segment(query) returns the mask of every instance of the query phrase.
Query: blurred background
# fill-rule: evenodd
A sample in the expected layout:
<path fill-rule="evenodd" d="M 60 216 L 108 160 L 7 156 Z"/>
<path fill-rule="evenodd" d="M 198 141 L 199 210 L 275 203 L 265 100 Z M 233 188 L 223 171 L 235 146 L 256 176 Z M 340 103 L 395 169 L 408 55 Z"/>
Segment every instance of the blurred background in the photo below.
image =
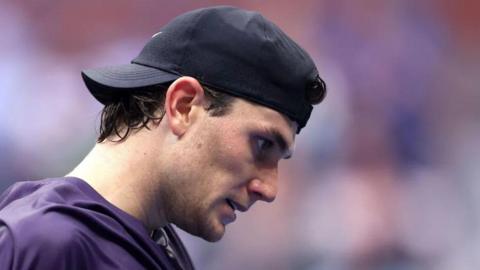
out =
<path fill-rule="evenodd" d="M 228 4 L 259 11 L 280 26 L 312 55 L 329 90 L 326 100 L 315 109 L 309 124 L 297 138 L 296 152 L 292 160 L 282 161 L 279 196 L 273 204 L 259 203 L 227 228 L 227 235 L 218 243 L 211 244 L 181 233 L 198 269 L 391 270 L 480 270 L 480 93 L 477 80 L 480 76 L 480 1 L 417 0 L 382 0 L 216 1 L 92 0 L 74 1 L 46 0 L 0 0 L 0 192 L 15 181 L 66 175 L 94 146 L 101 107 L 89 94 L 79 76 L 82 69 L 129 62 L 160 27 L 178 14 L 196 8 L 220 4 Z"/>

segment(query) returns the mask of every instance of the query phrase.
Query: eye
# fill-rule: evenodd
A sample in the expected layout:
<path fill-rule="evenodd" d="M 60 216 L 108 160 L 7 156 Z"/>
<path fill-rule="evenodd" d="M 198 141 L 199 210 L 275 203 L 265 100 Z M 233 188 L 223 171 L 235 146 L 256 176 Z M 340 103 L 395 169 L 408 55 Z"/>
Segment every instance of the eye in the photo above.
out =
<path fill-rule="evenodd" d="M 264 138 L 260 137 L 256 139 L 257 148 L 260 153 L 266 152 L 272 148 L 273 147 L 273 143 L 271 140 Z"/>

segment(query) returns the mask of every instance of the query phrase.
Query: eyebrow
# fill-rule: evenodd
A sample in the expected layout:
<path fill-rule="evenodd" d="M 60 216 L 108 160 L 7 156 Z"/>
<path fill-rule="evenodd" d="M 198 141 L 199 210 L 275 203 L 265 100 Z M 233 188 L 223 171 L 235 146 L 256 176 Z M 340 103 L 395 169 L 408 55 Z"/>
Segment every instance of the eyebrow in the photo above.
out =
<path fill-rule="evenodd" d="M 288 159 L 291 158 L 292 154 L 292 150 L 290 149 L 289 148 L 286 140 L 282 134 L 277 130 L 272 128 L 266 128 L 266 132 L 272 137 L 275 142 L 280 148 L 282 154 L 282 158 L 284 159 Z"/>

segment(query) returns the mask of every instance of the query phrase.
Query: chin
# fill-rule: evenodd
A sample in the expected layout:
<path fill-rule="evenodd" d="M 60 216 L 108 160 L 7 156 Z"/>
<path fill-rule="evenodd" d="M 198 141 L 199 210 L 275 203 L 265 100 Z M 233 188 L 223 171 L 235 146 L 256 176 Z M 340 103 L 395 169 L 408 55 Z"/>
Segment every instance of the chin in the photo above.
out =
<path fill-rule="evenodd" d="M 209 220 L 209 222 L 193 222 L 193 220 L 189 220 L 192 222 L 183 223 L 179 223 L 173 222 L 176 226 L 188 233 L 203 239 L 209 242 L 216 242 L 220 240 L 223 236 L 225 232 L 225 227 L 222 223 L 217 220 Z"/>
<path fill-rule="evenodd" d="M 201 232 L 198 236 L 205 240 L 209 242 L 216 242 L 218 241 L 224 236 L 225 232 L 225 225 L 224 225 L 219 222 L 213 222 L 213 225 L 212 223 L 208 224 L 202 228 Z"/>
<path fill-rule="evenodd" d="M 222 239 L 224 234 L 223 233 L 221 234 L 217 234 L 213 235 L 213 234 L 203 237 L 202 238 L 207 241 L 210 242 L 216 242 L 220 240 L 221 240 L 221 237 Z"/>

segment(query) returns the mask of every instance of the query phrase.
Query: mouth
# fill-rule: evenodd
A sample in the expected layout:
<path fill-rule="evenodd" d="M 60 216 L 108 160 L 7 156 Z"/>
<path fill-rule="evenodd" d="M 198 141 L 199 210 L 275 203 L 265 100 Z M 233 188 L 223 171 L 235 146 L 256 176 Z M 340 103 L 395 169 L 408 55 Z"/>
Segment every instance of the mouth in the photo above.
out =
<path fill-rule="evenodd" d="M 233 211 L 237 210 L 241 212 L 245 212 L 247 209 L 247 208 L 238 203 L 236 203 L 236 202 L 232 200 L 227 198 L 226 200 L 227 204 L 231 207 Z"/>
<path fill-rule="evenodd" d="M 233 201 L 229 200 L 231 199 L 226 199 L 227 204 L 231 207 L 233 211 L 237 210 L 235 209 L 235 205 L 234 205 Z"/>
<path fill-rule="evenodd" d="M 224 200 L 226 201 L 227 205 L 231 208 L 231 212 L 223 213 L 221 216 L 221 220 L 222 224 L 226 225 L 235 221 L 236 217 L 235 211 L 236 209 L 235 202 L 229 199 Z"/>

